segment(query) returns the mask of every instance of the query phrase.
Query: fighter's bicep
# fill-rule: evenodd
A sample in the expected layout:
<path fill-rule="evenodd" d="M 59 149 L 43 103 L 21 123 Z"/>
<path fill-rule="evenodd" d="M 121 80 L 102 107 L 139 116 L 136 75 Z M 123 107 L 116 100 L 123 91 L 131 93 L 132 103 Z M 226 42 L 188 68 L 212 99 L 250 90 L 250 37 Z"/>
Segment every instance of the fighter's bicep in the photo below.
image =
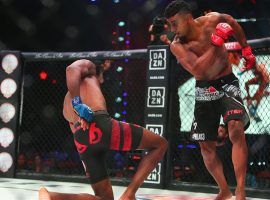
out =
<path fill-rule="evenodd" d="M 212 12 L 207 15 L 208 16 L 210 20 L 213 25 L 214 26 L 215 26 L 219 23 L 227 23 L 231 25 L 232 24 L 235 22 L 235 19 L 230 15 L 224 13 Z"/>

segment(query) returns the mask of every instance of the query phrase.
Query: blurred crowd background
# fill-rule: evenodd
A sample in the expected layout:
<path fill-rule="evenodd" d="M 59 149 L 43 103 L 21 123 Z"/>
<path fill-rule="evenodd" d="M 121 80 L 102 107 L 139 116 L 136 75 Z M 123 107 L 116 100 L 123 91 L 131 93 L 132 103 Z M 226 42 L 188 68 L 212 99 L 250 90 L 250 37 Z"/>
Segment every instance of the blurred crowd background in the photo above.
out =
<path fill-rule="evenodd" d="M 67 0 L 29 0 L 25 1 L 15 0 L 0 0 L 0 21 L 1 25 L 0 38 L 0 49 L 13 49 L 25 51 L 83 51 L 112 50 L 116 48 L 125 49 L 126 47 L 125 42 L 122 38 L 119 28 L 130 32 L 130 41 L 127 47 L 132 49 L 141 48 L 145 48 L 149 41 L 148 28 L 155 16 L 162 15 L 165 7 L 171 0 Z M 261 38 L 269 35 L 270 29 L 270 24 L 269 20 L 270 14 L 269 10 L 270 6 L 270 1 L 264 0 L 187 0 L 193 5 L 195 18 L 196 17 L 210 11 L 215 11 L 223 13 L 227 13 L 240 20 L 241 24 L 246 32 L 248 39 Z"/>

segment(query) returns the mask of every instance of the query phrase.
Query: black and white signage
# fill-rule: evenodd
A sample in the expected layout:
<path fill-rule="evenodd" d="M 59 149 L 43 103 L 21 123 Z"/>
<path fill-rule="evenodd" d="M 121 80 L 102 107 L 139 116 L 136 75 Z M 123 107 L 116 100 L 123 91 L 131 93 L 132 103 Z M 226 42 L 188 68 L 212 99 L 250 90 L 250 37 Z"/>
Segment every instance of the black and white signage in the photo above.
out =
<path fill-rule="evenodd" d="M 148 51 L 149 61 L 149 65 L 147 73 L 147 96 L 145 104 L 145 125 L 147 129 L 161 136 L 165 137 L 164 133 L 166 132 L 168 101 L 169 102 L 168 96 L 169 76 L 169 58 L 168 54 L 169 50 L 168 46 L 150 46 Z M 164 161 L 161 161 L 157 166 L 150 174 L 145 181 L 144 183 L 156 185 L 153 187 L 162 187 L 164 179 L 165 171 L 163 164 Z"/>
<path fill-rule="evenodd" d="M 166 49 L 154 49 L 156 50 L 151 50 L 149 51 L 150 55 L 150 56 L 149 63 L 150 61 L 149 68 L 151 70 L 162 70 L 166 69 Z"/>
<path fill-rule="evenodd" d="M 145 183 L 154 183 L 156 184 L 161 183 L 161 163 L 158 163 L 158 164 L 154 170 L 150 173 L 145 181 Z"/>
<path fill-rule="evenodd" d="M 148 124 L 146 125 L 146 129 L 147 129 L 155 133 L 156 134 L 161 135 L 159 136 L 163 136 L 163 125 L 155 124 Z"/>
<path fill-rule="evenodd" d="M 165 87 L 148 87 L 148 99 L 147 106 L 150 107 L 164 107 L 165 95 Z"/>

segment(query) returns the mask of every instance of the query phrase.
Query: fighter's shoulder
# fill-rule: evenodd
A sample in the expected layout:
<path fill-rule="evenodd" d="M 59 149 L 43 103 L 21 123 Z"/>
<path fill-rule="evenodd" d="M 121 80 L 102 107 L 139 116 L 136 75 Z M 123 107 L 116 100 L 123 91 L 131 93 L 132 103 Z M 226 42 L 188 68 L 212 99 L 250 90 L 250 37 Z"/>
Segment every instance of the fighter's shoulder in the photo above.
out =
<path fill-rule="evenodd" d="M 216 17 L 222 14 L 218 12 L 210 12 L 208 13 L 204 16 L 209 17 Z"/>
<path fill-rule="evenodd" d="M 225 13 L 211 12 L 205 15 L 208 19 L 210 21 L 213 23 L 216 23 L 217 24 L 222 22 L 229 23 L 234 21 L 234 18 L 230 15 Z"/>
<path fill-rule="evenodd" d="M 196 19 L 199 22 L 204 25 L 212 27 L 212 26 L 215 27 L 218 23 L 225 22 L 229 21 L 227 20 L 232 18 L 231 16 L 223 13 L 213 12 L 209 12 L 211 13 L 207 13 L 207 14 Z"/>
<path fill-rule="evenodd" d="M 85 59 L 82 59 L 74 61 L 71 65 L 86 66 L 90 66 L 95 65 L 92 61 Z"/>
<path fill-rule="evenodd" d="M 196 22 L 198 22 L 201 26 L 206 27 L 215 27 L 215 26 L 217 23 L 216 15 L 214 14 L 210 14 L 209 12 L 209 14 L 196 18 Z"/>
<path fill-rule="evenodd" d="M 220 21 L 223 16 L 223 14 L 222 13 L 214 12 L 209 12 L 211 13 L 208 13 L 204 16 L 208 19 L 206 20 L 213 23 L 216 23 Z"/>

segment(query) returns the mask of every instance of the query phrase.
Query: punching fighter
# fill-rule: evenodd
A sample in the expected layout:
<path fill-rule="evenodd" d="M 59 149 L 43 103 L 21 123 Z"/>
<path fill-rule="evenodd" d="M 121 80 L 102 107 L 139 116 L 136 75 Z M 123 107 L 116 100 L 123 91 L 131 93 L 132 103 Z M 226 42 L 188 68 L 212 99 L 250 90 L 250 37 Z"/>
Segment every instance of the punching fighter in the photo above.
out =
<path fill-rule="evenodd" d="M 71 194 L 48 192 L 45 188 L 41 188 L 39 194 L 39 200 L 114 200 L 112 188 L 107 171 L 106 164 L 106 155 L 109 150 L 128 151 L 140 149 L 148 151 L 148 154 L 143 157 L 131 182 L 119 200 L 135 200 L 135 193 L 148 175 L 162 158 L 167 148 L 167 141 L 163 138 L 144 128 L 133 124 L 121 122 L 111 118 L 107 111 L 105 100 L 100 88 L 100 72 L 103 70 L 97 70 L 97 66 L 92 62 L 88 60 L 79 60 L 72 63 L 66 70 L 66 78 L 68 91 L 64 99 L 63 112 L 65 119 L 69 122 L 70 128 L 73 134 L 76 147 L 79 154 L 87 176 L 94 191 L 95 195 L 85 194 Z"/>
<path fill-rule="evenodd" d="M 228 136 L 232 144 L 232 157 L 237 183 L 235 194 L 237 200 L 244 200 L 246 195 L 245 192 L 245 179 L 247 164 L 247 148 L 244 131 L 249 126 L 249 117 L 246 111 L 240 96 L 239 82 L 232 72 L 232 68 L 228 61 L 228 55 L 224 43 L 231 35 L 238 41 L 242 48 L 242 55 L 245 60 L 245 68 L 250 69 L 254 67 L 255 61 L 255 57 L 252 52 L 251 48 L 248 44 L 244 33 L 241 27 L 234 18 L 229 15 L 215 12 L 211 12 L 205 15 L 195 19 L 192 15 L 192 10 L 189 4 L 184 1 L 177 0 L 171 2 L 166 8 L 164 13 L 171 27 L 171 29 L 176 35 L 171 43 L 166 37 L 160 38 L 170 45 L 170 50 L 174 54 L 181 65 L 193 75 L 196 79 L 194 121 L 192 127 L 192 139 L 197 140 L 200 144 L 202 156 L 206 167 L 217 183 L 220 189 L 220 191 L 216 198 L 217 200 L 224 199 L 230 199 L 232 195 L 225 178 L 222 164 L 216 153 L 216 142 L 218 129 L 221 115 L 228 130 Z"/>

